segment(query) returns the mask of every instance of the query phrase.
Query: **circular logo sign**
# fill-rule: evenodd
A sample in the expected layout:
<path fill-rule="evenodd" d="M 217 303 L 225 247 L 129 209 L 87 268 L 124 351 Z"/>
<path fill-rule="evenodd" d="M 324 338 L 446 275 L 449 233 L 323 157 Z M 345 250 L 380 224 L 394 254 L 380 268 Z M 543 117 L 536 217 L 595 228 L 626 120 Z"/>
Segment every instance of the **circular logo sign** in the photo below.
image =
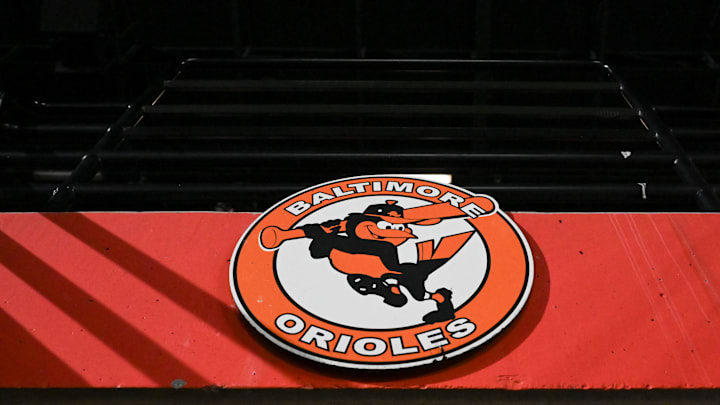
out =
<path fill-rule="evenodd" d="M 390 369 L 416 366 L 455 356 L 477 347 L 497 334 L 517 316 L 528 297 L 533 279 L 533 261 L 527 242 L 515 223 L 499 209 L 496 201 L 487 195 L 477 195 L 457 187 L 418 179 L 393 176 L 370 176 L 338 180 L 306 189 L 278 203 L 259 217 L 237 243 L 230 269 L 230 283 L 234 298 L 241 312 L 259 332 L 276 344 L 298 355 L 327 364 L 359 369 Z"/>

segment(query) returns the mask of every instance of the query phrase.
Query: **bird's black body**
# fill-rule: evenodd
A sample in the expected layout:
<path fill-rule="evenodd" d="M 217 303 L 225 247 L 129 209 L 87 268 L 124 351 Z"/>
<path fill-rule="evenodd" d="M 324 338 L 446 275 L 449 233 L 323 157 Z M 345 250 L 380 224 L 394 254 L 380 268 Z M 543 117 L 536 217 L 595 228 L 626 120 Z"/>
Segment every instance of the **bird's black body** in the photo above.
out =
<path fill-rule="evenodd" d="M 360 237 L 356 231 L 357 226 L 371 222 L 377 224 L 381 217 L 363 214 L 351 214 L 344 220 L 346 236 L 339 234 L 341 220 L 328 221 L 321 224 L 312 224 L 301 227 L 307 237 L 311 239 L 310 252 L 311 256 L 316 259 L 328 258 L 335 269 L 346 274 L 348 282 L 355 291 L 363 295 L 373 294 L 383 297 L 386 304 L 396 307 L 404 306 L 408 299 L 401 293 L 396 285 L 405 287 L 416 300 L 428 299 L 429 294 L 425 287 L 425 282 L 430 274 L 448 261 L 447 258 L 424 260 L 413 263 L 400 263 L 396 245 L 382 238 L 372 240 Z M 454 317 L 454 311 L 449 299 L 451 294 L 446 288 L 436 291 L 444 297 L 443 303 L 438 304 L 439 309 L 430 314 L 434 314 L 442 310 L 439 319 L 425 319 L 430 323 Z M 376 263 L 375 266 L 361 266 L 365 262 Z M 369 206 L 366 212 L 374 210 L 374 206 Z M 402 208 L 393 205 L 392 208 Z"/>

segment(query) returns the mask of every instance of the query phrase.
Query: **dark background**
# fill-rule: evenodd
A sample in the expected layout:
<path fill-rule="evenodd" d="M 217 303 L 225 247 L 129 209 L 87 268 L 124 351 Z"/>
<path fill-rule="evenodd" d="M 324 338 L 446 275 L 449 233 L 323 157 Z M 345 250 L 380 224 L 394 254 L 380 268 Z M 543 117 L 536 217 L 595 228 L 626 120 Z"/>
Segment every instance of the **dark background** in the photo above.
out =
<path fill-rule="evenodd" d="M 524 59 L 596 59 L 634 69 L 659 69 L 674 66 L 689 68 L 675 75 L 655 76 L 643 80 L 642 76 L 660 74 L 652 71 L 637 75 L 643 90 L 654 103 L 680 100 L 695 104 L 718 104 L 717 82 L 703 82 L 701 77 L 717 69 L 716 60 L 720 53 L 719 2 L 714 0 L 647 0 L 543 1 L 521 0 L 491 1 L 368 1 L 181 1 L 26 0 L 0 2 L 0 50 L 4 52 L 3 62 L 34 62 L 34 72 L 25 71 L 21 77 L 3 72 L 1 86 L 42 93 L 42 88 L 28 87 L 48 79 L 53 70 L 42 62 L 62 60 L 72 66 L 117 62 L 149 64 L 192 57 L 274 57 Z M 153 65 L 147 67 L 149 72 L 163 74 Z"/>
<path fill-rule="evenodd" d="M 720 211 L 716 185 L 720 184 L 720 70 L 720 0 L 670 1 L 646 0 L 544 1 L 518 0 L 492 1 L 164 1 L 30 0 L 0 2 L 0 209 L 7 211 L 145 210 L 262 210 L 291 192 L 337 177 L 381 173 L 449 173 L 457 185 L 497 196 L 505 209 L 530 211 Z M 329 80 L 343 80 L 339 88 L 305 88 Z M 275 81 L 303 80 L 278 90 Z M 322 64 L 330 58 L 352 63 Z M 622 151 L 634 153 L 623 160 Z"/>

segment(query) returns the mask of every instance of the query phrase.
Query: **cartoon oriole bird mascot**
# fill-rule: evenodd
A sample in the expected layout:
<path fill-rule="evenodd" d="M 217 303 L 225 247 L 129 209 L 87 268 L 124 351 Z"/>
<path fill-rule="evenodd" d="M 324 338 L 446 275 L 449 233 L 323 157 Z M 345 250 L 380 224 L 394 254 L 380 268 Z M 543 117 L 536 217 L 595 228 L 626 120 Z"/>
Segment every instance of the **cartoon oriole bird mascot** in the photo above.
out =
<path fill-rule="evenodd" d="M 342 220 L 332 220 L 317 224 L 312 224 L 289 230 L 285 230 L 272 226 L 267 227 L 261 232 L 260 242 L 266 249 L 274 249 L 288 239 L 307 238 L 312 239 L 309 249 L 312 257 L 316 259 L 328 259 L 333 268 L 347 275 L 348 284 L 358 293 L 364 295 L 372 294 L 381 296 L 386 304 L 401 308 L 408 300 L 398 286 L 405 286 L 415 300 L 435 300 L 437 309 L 426 314 L 422 319 L 427 323 L 441 322 L 455 318 L 455 312 L 451 300 L 451 291 L 443 287 L 433 292 L 425 290 L 425 282 L 430 274 L 442 266 L 460 250 L 472 235 L 471 231 L 443 237 L 435 247 L 433 239 L 416 243 L 418 258 L 416 263 L 399 263 L 397 247 L 410 239 L 416 238 L 409 226 L 414 225 L 426 226 L 436 224 L 444 219 L 468 216 L 461 209 L 448 203 L 433 204 L 405 210 L 394 201 L 389 200 L 382 204 L 369 205 L 362 213 L 352 213 Z M 492 200 L 482 197 L 474 197 L 472 201 L 484 211 L 483 216 L 492 214 L 497 210 Z"/>

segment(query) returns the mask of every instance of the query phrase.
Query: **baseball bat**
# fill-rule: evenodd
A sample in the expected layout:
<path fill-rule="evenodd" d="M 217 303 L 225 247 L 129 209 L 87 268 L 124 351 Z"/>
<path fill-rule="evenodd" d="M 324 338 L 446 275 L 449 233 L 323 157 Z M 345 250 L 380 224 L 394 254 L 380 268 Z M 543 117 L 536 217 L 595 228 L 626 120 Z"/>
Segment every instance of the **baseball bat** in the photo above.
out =
<path fill-rule="evenodd" d="M 267 249 L 273 249 L 278 247 L 282 243 L 287 240 L 307 237 L 302 229 L 298 229 L 284 230 L 275 226 L 268 226 L 261 231 L 260 240 L 262 246 Z"/>

